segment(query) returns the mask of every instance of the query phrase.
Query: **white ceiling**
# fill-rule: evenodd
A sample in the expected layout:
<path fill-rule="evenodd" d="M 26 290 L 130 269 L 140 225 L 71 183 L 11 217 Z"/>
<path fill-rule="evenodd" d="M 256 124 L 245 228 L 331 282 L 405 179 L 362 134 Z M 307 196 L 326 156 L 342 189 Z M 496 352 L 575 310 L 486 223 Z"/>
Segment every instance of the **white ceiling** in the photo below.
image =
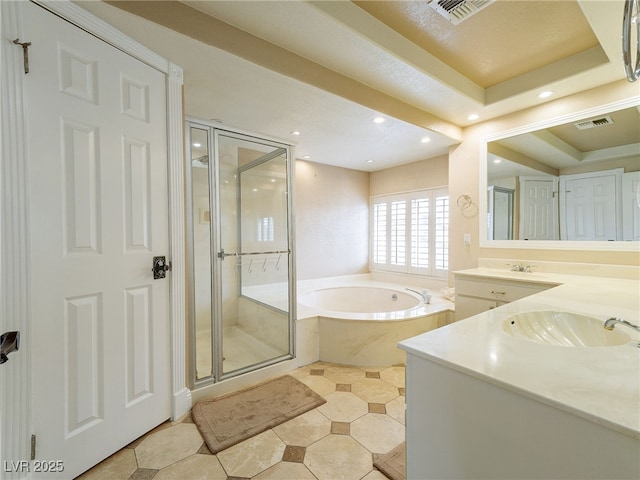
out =
<path fill-rule="evenodd" d="M 386 20 L 387 11 L 369 13 L 356 3 L 343 0 L 330 2 L 284 1 L 198 1 L 181 2 L 113 2 L 115 6 L 101 2 L 83 1 L 77 3 L 146 46 L 185 69 L 185 109 L 187 114 L 295 143 L 297 158 L 309 155 L 312 161 L 367 171 L 371 171 L 446 154 L 450 146 L 460 142 L 463 127 L 541 103 L 536 94 L 545 88 L 554 91 L 551 100 L 624 78 L 620 49 L 623 0 L 565 0 L 557 2 L 516 2 L 534 9 L 544 3 L 561 8 L 578 5 L 584 27 L 574 35 L 585 37 L 586 50 L 568 53 L 565 59 L 550 58 L 546 67 L 540 51 L 531 51 L 529 37 L 520 39 L 517 30 L 503 33 L 492 28 L 492 21 L 508 24 L 514 3 L 508 0 L 499 0 L 455 27 L 430 10 L 424 11 L 425 2 L 385 2 L 384 8 L 415 6 L 403 14 L 405 24 Z M 478 28 L 486 25 L 485 35 L 504 48 L 522 49 L 522 55 L 535 55 L 535 69 L 484 87 L 469 79 L 477 77 L 456 64 L 457 70 L 448 65 L 442 52 L 430 53 L 425 46 L 410 40 L 412 28 L 437 28 L 444 42 L 455 43 L 458 51 L 477 48 Z M 207 23 L 213 17 L 235 27 L 223 42 L 207 38 Z M 558 37 L 558 22 L 536 22 L 527 27 L 536 30 L 538 38 Z M 243 51 L 228 39 L 232 37 L 249 46 Z M 493 66 L 498 72 L 502 55 L 495 53 Z M 373 118 L 381 115 L 387 119 L 383 124 L 373 124 Z M 189 14 L 182 19 L 174 13 L 174 7 Z M 480 115 L 476 122 L 466 119 L 471 112 Z M 147 20 L 122 9 L 128 9 L 155 21 Z M 303 132 L 298 138 L 289 134 L 294 129 Z M 419 14 L 430 20 L 425 24 L 415 17 Z M 571 36 L 573 22 L 565 22 Z M 421 144 L 420 139 L 428 136 L 432 141 Z"/>

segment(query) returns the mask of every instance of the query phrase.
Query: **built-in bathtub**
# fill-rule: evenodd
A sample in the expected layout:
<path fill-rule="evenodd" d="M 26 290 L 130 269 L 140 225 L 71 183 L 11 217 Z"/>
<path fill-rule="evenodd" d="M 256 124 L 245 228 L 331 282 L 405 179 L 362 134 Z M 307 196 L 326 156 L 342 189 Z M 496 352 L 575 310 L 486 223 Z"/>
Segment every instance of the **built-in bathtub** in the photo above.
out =
<path fill-rule="evenodd" d="M 387 366 L 405 362 L 405 353 L 396 347 L 398 342 L 445 325 L 452 321 L 453 303 L 445 299 L 440 292 L 441 285 L 436 283 L 428 290 L 431 296 L 430 303 L 426 303 L 420 295 L 409 290 L 421 291 L 426 286 L 405 285 L 371 279 L 369 275 L 338 277 L 311 282 L 300 282 L 298 286 L 298 319 L 317 316 L 318 326 L 319 360 L 328 362 L 364 366 Z"/>

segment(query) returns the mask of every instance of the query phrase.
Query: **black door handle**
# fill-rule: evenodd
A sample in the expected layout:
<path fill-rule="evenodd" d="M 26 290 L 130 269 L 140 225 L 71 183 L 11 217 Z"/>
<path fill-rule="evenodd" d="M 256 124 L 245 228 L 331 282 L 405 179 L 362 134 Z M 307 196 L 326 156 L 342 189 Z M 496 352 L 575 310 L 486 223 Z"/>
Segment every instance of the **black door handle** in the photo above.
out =
<path fill-rule="evenodd" d="M 18 331 L 12 331 L 4 333 L 0 336 L 0 365 L 8 361 L 8 354 L 19 350 L 20 332 Z"/>
<path fill-rule="evenodd" d="M 161 279 L 166 277 L 166 272 L 171 270 L 171 263 L 166 261 L 165 256 L 154 256 L 153 261 L 152 271 L 154 275 L 154 279 Z"/>

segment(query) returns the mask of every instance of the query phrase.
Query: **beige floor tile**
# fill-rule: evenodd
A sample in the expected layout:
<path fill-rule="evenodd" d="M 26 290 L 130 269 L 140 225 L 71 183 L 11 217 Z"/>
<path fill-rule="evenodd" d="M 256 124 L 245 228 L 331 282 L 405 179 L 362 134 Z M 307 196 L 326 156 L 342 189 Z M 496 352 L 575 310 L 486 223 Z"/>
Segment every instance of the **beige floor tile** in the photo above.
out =
<path fill-rule="evenodd" d="M 128 479 L 131 474 L 136 471 L 138 467 L 136 461 L 134 449 L 123 449 L 108 458 L 79 477 L 78 480 L 103 480 Z"/>
<path fill-rule="evenodd" d="M 378 470 L 373 470 L 373 471 L 366 475 L 362 480 L 388 480 L 388 478 Z"/>
<path fill-rule="evenodd" d="M 252 477 L 271 467 L 279 462 L 282 458 L 285 448 L 284 442 L 270 429 L 260 434 L 231 447 L 218 453 L 217 457 L 229 476 L 242 477 Z"/>
<path fill-rule="evenodd" d="M 186 424 L 185 423 L 175 425 L 157 432 L 149 436 L 135 448 L 135 452 L 139 468 L 152 469 L 161 469 L 171 464 L 195 454 L 203 444 L 203 440 L 194 424 Z"/>
<path fill-rule="evenodd" d="M 316 478 L 304 464 L 298 463 L 282 462 L 277 464 L 258 475 L 252 478 L 254 480 L 316 480 Z"/>
<path fill-rule="evenodd" d="M 380 378 L 397 387 L 405 387 L 405 367 L 391 367 L 386 369 L 385 369 L 380 372 Z"/>
<path fill-rule="evenodd" d="M 357 367 L 341 366 L 332 366 L 324 369 L 324 376 L 336 383 L 343 384 L 351 384 L 365 378 L 365 371 Z"/>
<path fill-rule="evenodd" d="M 274 428 L 274 432 L 288 445 L 302 446 L 306 447 L 329 434 L 331 429 L 331 421 L 321 413 L 314 409 Z"/>
<path fill-rule="evenodd" d="M 406 424 L 406 414 L 405 416 L 406 409 L 405 396 L 399 396 L 393 400 L 389 402 L 385 405 L 387 414 L 399 422 L 404 425 Z"/>
<path fill-rule="evenodd" d="M 309 375 L 310 374 L 311 366 L 304 366 L 290 372 L 287 374 L 299 380 Z"/>
<path fill-rule="evenodd" d="M 351 423 L 350 435 L 371 452 L 383 454 L 391 450 L 405 440 L 405 429 L 404 425 L 387 415 L 371 413 L 362 417 Z"/>
<path fill-rule="evenodd" d="M 127 448 L 132 448 L 132 449 L 136 447 L 149 436 L 157 432 L 170 427 L 173 425 L 171 421 L 166 421 L 161 424 L 157 426 L 153 429 L 147 432 L 143 435 L 139 437 L 128 445 L 127 444 Z"/>
<path fill-rule="evenodd" d="M 340 422 L 351 422 L 368 413 L 368 404 L 364 401 L 353 394 L 349 392 L 333 392 L 325 397 L 328 402 L 318 407 L 319 411 L 328 418 L 333 421 Z"/>
<path fill-rule="evenodd" d="M 336 383 L 330 380 L 323 376 L 310 375 L 299 379 L 299 380 L 321 396 L 325 396 L 336 390 Z"/>
<path fill-rule="evenodd" d="M 156 480 L 227 480 L 227 474 L 218 460 L 215 456 L 196 454 L 162 469 L 152 478 Z"/>
<path fill-rule="evenodd" d="M 398 388 L 384 381 L 377 379 L 366 378 L 354 384 L 353 383 L 351 392 L 369 403 L 386 403 L 399 396 Z"/>
<path fill-rule="evenodd" d="M 379 372 L 389 367 L 379 366 L 368 366 L 366 367 L 362 367 L 365 372 Z"/>
<path fill-rule="evenodd" d="M 349 436 L 339 435 L 329 435 L 307 448 L 304 463 L 319 480 L 355 480 L 360 479 L 373 469 L 371 453 Z"/>

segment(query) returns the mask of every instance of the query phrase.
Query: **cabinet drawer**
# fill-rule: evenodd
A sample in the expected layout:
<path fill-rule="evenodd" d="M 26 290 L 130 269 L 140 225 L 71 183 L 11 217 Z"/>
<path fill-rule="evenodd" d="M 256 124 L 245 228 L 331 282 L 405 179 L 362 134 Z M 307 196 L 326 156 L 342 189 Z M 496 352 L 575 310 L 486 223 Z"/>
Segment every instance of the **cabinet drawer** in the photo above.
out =
<path fill-rule="evenodd" d="M 522 282 L 509 280 L 510 281 L 503 281 L 484 278 L 456 277 L 455 286 L 456 295 L 460 295 L 480 298 L 497 300 L 503 302 L 509 302 L 543 291 L 554 286 L 551 284 L 543 284 Z"/>

